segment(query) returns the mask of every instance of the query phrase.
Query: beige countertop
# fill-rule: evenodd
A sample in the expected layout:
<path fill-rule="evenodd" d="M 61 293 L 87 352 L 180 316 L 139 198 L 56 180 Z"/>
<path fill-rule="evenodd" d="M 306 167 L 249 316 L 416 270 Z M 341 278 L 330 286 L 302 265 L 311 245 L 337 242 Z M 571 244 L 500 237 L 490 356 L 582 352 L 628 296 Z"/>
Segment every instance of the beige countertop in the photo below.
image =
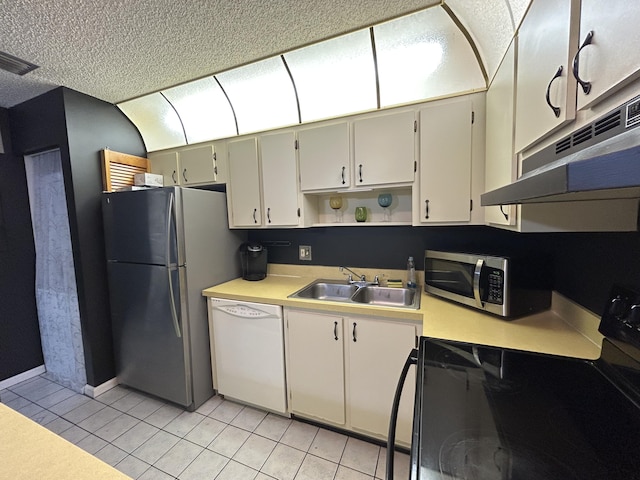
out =
<path fill-rule="evenodd" d="M 0 403 L 0 478 L 16 480 L 58 480 L 63 479 L 86 480 L 125 480 L 131 478 L 117 470 L 52 432 L 4 405 Z"/>
<path fill-rule="evenodd" d="M 263 281 L 248 281 L 237 279 L 203 290 L 205 296 L 326 311 L 334 313 L 375 316 L 422 323 L 422 335 L 430 337 L 462 341 L 500 347 L 579 358 L 594 359 L 599 357 L 602 337 L 597 331 L 599 320 L 597 316 L 554 292 L 551 310 L 513 320 L 505 320 L 422 293 L 420 309 L 392 308 L 335 302 L 287 298 L 290 295 L 318 278 L 328 278 L 339 279 L 340 275 L 335 267 L 313 267 L 270 265 L 269 275 Z M 403 278 L 403 272 L 391 271 L 381 271 L 380 278 Z M 363 272 L 370 278 L 379 272 L 356 269 L 357 273 Z"/>

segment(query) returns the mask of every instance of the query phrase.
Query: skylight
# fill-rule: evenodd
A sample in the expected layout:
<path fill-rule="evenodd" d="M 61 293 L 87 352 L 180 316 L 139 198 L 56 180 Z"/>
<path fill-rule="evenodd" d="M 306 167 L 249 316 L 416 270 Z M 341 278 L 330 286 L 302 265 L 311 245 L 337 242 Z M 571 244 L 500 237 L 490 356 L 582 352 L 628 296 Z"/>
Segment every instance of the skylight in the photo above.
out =
<path fill-rule="evenodd" d="M 139 129 L 148 151 L 152 151 L 272 129 L 457 94 L 485 88 L 500 60 L 526 8 L 529 0 L 495 0 L 490 11 L 484 0 L 448 0 L 446 2 L 406 16 L 178 86 L 118 104 L 120 108 Z M 490 34 L 473 35 L 470 29 L 476 30 L 493 20 L 497 21 L 496 30 L 505 41 L 504 47 L 491 47 Z M 459 14 L 470 20 L 466 23 L 459 20 Z"/>

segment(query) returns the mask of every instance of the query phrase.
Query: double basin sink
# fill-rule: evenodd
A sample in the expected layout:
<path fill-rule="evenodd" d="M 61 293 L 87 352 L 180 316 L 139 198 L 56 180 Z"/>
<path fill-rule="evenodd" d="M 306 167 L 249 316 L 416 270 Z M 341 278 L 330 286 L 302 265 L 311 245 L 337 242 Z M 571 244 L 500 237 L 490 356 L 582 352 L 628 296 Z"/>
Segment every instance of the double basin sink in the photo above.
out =
<path fill-rule="evenodd" d="M 289 296 L 289 298 L 296 298 L 339 302 L 343 303 L 362 304 L 377 306 L 418 309 L 420 305 L 420 293 L 417 289 L 409 288 L 398 288 L 384 287 L 363 282 L 348 283 L 347 281 L 318 279 Z"/>

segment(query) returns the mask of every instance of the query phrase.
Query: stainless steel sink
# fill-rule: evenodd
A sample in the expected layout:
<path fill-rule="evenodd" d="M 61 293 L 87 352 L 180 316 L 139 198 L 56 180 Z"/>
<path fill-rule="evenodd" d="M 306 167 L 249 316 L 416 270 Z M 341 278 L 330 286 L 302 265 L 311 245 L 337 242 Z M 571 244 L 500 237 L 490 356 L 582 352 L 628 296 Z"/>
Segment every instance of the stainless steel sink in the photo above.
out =
<path fill-rule="evenodd" d="M 348 284 L 344 282 L 334 281 L 316 280 L 316 281 L 293 294 L 291 297 L 298 298 L 304 298 L 320 300 L 339 301 L 344 301 L 349 300 L 354 293 L 359 289 L 355 284 Z"/>
<path fill-rule="evenodd" d="M 419 295 L 416 289 L 404 288 L 395 288 L 376 286 L 367 286 L 359 289 L 351 298 L 353 302 L 375 305 L 388 306 L 395 307 L 399 306 L 404 307 L 411 307 L 415 304 L 416 300 Z"/>
<path fill-rule="evenodd" d="M 420 292 L 416 289 L 383 287 L 376 285 L 368 285 L 360 282 L 350 283 L 346 281 L 318 279 L 289 296 L 289 298 L 297 298 L 340 302 L 344 303 L 363 304 L 375 306 L 418 309 L 420 305 Z"/>

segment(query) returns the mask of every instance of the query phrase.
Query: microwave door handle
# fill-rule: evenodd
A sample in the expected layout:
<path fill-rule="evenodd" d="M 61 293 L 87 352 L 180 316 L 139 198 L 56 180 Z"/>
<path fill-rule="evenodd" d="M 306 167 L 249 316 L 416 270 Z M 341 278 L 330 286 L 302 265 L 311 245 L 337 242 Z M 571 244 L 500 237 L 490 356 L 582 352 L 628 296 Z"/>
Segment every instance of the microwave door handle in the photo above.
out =
<path fill-rule="evenodd" d="M 473 276 L 473 292 L 476 303 L 478 307 L 482 308 L 483 306 L 482 301 L 480 295 L 480 282 L 481 272 L 484 265 L 484 259 L 478 259 L 475 268 Z"/>

